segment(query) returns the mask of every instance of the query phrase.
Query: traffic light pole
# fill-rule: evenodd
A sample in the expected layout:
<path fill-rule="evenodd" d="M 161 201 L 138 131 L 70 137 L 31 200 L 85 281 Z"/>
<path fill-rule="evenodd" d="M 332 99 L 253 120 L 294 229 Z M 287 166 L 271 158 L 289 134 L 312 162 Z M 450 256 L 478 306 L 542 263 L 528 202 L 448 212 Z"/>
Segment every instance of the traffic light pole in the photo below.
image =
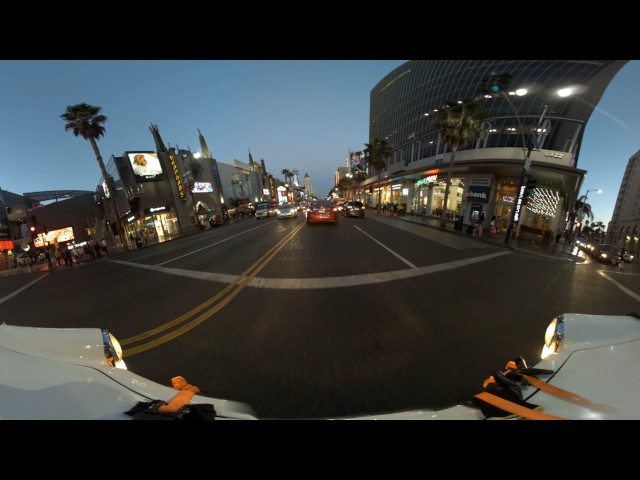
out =
<path fill-rule="evenodd" d="M 511 211 L 509 222 L 505 237 L 504 244 L 506 245 L 510 245 L 514 227 L 519 221 L 525 193 L 528 176 L 527 178 L 528 169 L 523 168 L 520 177 L 517 190 L 516 191 L 516 198 L 514 202 L 514 206 Z"/>
<path fill-rule="evenodd" d="M 510 106 L 514 113 L 520 128 L 520 132 L 523 146 L 523 150 L 524 162 L 516 192 L 516 198 L 514 202 L 514 207 L 512 208 L 506 233 L 504 243 L 506 245 L 510 245 L 514 227 L 519 221 L 525 192 L 528 171 L 531 163 L 530 156 L 532 148 L 528 147 L 524 135 L 524 129 L 518 113 L 513 104 L 509 98 L 509 94 L 502 91 L 500 92 Z"/>

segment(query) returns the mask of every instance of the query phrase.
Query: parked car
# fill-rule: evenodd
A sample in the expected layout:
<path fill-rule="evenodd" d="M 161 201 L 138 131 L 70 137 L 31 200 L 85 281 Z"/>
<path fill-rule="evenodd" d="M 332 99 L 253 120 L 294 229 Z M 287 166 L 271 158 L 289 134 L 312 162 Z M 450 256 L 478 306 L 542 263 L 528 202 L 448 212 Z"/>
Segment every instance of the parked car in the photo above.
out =
<path fill-rule="evenodd" d="M 307 211 L 307 224 L 325 222 L 337 224 L 338 216 L 338 209 L 331 201 L 325 200 L 318 200 L 311 203 Z"/>
<path fill-rule="evenodd" d="M 286 218 L 297 218 L 298 214 L 298 210 L 295 204 L 283 204 L 277 207 L 277 219 Z"/>
<path fill-rule="evenodd" d="M 348 217 L 352 216 L 364 218 L 365 214 L 365 207 L 363 203 L 359 201 L 350 201 L 346 202 L 342 211 L 343 216 Z"/>
<path fill-rule="evenodd" d="M 193 411 L 206 405 L 216 419 L 256 419 L 255 414 L 250 406 L 243 403 L 217 399 L 198 393 L 199 388 L 181 381 L 182 377 L 176 377 L 170 386 L 162 385 L 127 370 L 119 343 L 109 331 L 96 328 L 62 329 L 26 327 L 0 324 L 0 419 L 33 420 L 54 420 L 58 419 L 75 420 L 128 420 L 139 417 L 125 413 L 140 406 L 165 404 L 169 405 L 188 397 L 186 408 L 180 409 L 183 415 L 190 407 Z M 146 412 L 146 408 L 140 414 L 149 419 L 166 419 L 168 414 Z"/>
<path fill-rule="evenodd" d="M 354 417 L 349 417 L 355 419 L 404 419 L 427 420 L 504 418 L 511 419 L 531 418 L 536 419 L 573 419 L 577 420 L 600 419 L 640 419 L 640 371 L 637 360 L 640 356 L 640 315 L 634 312 L 626 315 L 591 315 L 570 313 L 558 316 L 551 321 L 546 330 L 540 361 L 531 369 L 521 357 L 508 361 L 504 369 L 498 370 L 486 380 L 484 389 L 480 384 L 479 393 L 468 401 L 442 410 L 413 410 Z"/>
<path fill-rule="evenodd" d="M 634 256 L 628 252 L 625 251 L 623 255 L 623 261 L 626 262 L 632 262 Z"/>
<path fill-rule="evenodd" d="M 272 203 L 268 203 L 260 203 L 256 205 L 255 217 L 259 220 L 261 218 L 266 218 L 277 215 L 277 205 Z"/>

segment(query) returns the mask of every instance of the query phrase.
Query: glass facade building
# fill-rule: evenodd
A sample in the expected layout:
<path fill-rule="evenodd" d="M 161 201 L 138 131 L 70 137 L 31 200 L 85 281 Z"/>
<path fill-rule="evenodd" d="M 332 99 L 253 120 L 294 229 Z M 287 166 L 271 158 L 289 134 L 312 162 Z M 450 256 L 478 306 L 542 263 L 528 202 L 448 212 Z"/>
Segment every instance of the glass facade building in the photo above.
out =
<path fill-rule="evenodd" d="M 536 195 L 539 201 L 531 202 L 523 210 L 518 233 L 543 240 L 548 231 L 563 229 L 566 214 L 573 206 L 585 172 L 579 168 L 580 147 L 587 122 L 610 81 L 627 62 L 623 60 L 416 60 L 405 63 L 384 77 L 371 91 L 370 108 L 369 143 L 375 138 L 385 139 L 392 150 L 381 175 L 381 203 L 397 203 L 415 214 L 438 215 L 443 207 L 443 193 L 450 155 L 449 147 L 442 141 L 437 125 L 447 104 L 471 98 L 478 100 L 488 117 L 482 124 L 485 138 L 472 140 L 456 152 L 447 210 L 452 212 L 450 219 L 461 214 L 464 223 L 473 223 L 480 218 L 486 226 L 495 215 L 499 230 L 505 231 L 515 202 L 517 186 L 528 152 L 525 146 L 531 145 L 529 174 L 536 179 Z M 493 94 L 487 91 L 489 79 L 495 74 L 509 74 L 511 79 L 507 93 Z M 363 183 L 369 205 L 377 203 L 378 176 L 369 169 L 368 180 Z"/>

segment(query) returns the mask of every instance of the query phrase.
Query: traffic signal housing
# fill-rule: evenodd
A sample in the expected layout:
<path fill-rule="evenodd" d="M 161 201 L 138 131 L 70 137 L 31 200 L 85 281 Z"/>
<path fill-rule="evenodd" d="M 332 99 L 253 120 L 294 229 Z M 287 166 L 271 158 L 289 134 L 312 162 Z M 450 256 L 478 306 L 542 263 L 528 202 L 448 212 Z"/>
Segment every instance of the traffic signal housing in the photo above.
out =
<path fill-rule="evenodd" d="M 529 177 L 525 185 L 525 189 L 523 201 L 523 205 L 527 205 L 532 199 L 534 195 L 535 187 L 537 180 L 534 178 Z"/>
<path fill-rule="evenodd" d="M 492 74 L 489 79 L 487 87 L 489 92 L 494 93 L 507 92 L 511 81 L 511 75 L 507 73 L 503 74 Z"/>

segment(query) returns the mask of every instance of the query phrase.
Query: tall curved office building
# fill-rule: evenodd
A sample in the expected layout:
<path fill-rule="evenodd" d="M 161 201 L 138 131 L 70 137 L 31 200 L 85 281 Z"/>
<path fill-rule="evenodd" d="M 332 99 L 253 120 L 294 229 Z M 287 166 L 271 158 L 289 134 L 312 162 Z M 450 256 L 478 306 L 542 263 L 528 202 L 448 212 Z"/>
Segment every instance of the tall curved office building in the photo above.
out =
<path fill-rule="evenodd" d="M 445 184 L 449 167 L 450 149 L 442 140 L 437 124 L 445 114 L 446 104 L 472 98 L 479 101 L 488 119 L 482 123 L 484 138 L 473 139 L 455 153 L 447 210 L 451 221 L 460 214 L 465 225 L 481 220 L 487 225 L 495 215 L 499 231 L 506 231 L 515 208 L 518 213 L 518 235 L 542 240 L 552 232 L 565 228 L 566 214 L 572 209 L 585 173 L 579 166 L 580 147 L 587 122 L 608 84 L 627 61 L 618 60 L 416 60 L 405 63 L 384 77 L 371 91 L 369 143 L 376 138 L 385 139 L 393 150 L 381 174 L 381 189 L 378 193 L 378 174 L 371 169 L 364 184 L 367 203 L 375 205 L 380 197 L 382 203 L 406 204 L 407 211 L 429 216 L 439 216 L 443 208 Z M 488 89 L 492 75 L 511 75 L 508 91 L 493 93 Z M 523 198 L 525 188 L 518 189 L 526 165 L 527 178 L 535 180 L 535 188 L 530 188 L 527 200 Z"/>

